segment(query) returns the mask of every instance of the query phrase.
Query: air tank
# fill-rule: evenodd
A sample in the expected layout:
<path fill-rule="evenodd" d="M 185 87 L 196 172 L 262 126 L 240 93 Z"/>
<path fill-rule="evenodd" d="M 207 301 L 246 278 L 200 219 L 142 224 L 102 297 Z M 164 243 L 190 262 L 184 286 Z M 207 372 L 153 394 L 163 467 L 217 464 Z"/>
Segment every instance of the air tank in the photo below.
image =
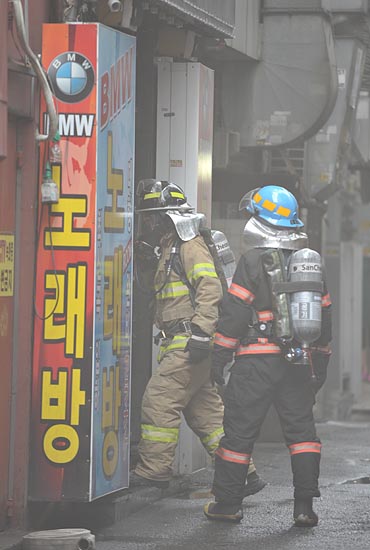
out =
<path fill-rule="evenodd" d="M 236 267 L 235 257 L 227 238 L 223 232 L 216 230 L 211 231 L 212 238 L 216 247 L 217 252 L 221 262 L 222 266 L 228 285 L 230 286 Z"/>
<path fill-rule="evenodd" d="M 304 248 L 293 253 L 290 260 L 288 275 L 289 281 L 293 283 L 298 282 L 305 282 L 310 290 L 291 293 L 291 316 L 293 325 L 294 337 L 302 344 L 302 348 L 307 348 L 321 335 L 321 312 L 322 290 L 322 265 L 320 253 L 308 248 Z"/>

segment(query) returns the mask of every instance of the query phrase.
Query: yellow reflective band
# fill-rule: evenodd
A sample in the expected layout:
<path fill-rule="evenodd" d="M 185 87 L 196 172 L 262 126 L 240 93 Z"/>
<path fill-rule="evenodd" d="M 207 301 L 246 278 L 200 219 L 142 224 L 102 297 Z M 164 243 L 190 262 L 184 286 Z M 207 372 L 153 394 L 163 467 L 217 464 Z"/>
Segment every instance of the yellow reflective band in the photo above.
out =
<path fill-rule="evenodd" d="M 217 278 L 217 274 L 215 270 L 214 265 L 211 263 L 198 263 L 200 264 L 195 264 L 192 269 L 188 272 L 187 276 L 188 280 L 197 280 L 198 278 L 208 276 L 208 277 Z"/>
<path fill-rule="evenodd" d="M 170 192 L 170 195 L 173 197 L 183 199 L 186 197 L 181 193 L 179 192 Z"/>
<path fill-rule="evenodd" d="M 160 362 L 165 354 L 169 351 L 174 350 L 183 350 L 186 346 L 189 336 L 186 336 L 176 335 L 169 341 L 171 342 L 167 345 L 165 344 L 161 345 L 159 351 L 157 355 L 157 361 Z"/>
<path fill-rule="evenodd" d="M 178 443 L 179 429 L 177 428 L 161 428 L 153 425 L 141 424 L 141 431 L 142 439 L 158 442 L 169 443 Z"/>
<path fill-rule="evenodd" d="M 271 212 L 275 209 L 277 205 L 274 203 L 266 199 L 263 203 L 262 207 Z"/>
<path fill-rule="evenodd" d="M 189 337 L 187 336 L 179 336 L 177 335 L 173 337 L 171 344 L 170 343 L 167 347 L 166 345 L 166 350 L 175 349 L 184 349 L 186 345 L 187 341 Z"/>
<path fill-rule="evenodd" d="M 281 206 L 279 206 L 276 212 L 277 214 L 282 216 L 285 217 L 289 217 L 291 210 L 285 207 Z"/>
<path fill-rule="evenodd" d="M 253 198 L 253 200 L 257 203 L 259 203 L 262 199 L 261 195 L 258 193 L 256 193 Z"/>
<path fill-rule="evenodd" d="M 201 439 L 202 442 L 206 449 L 211 452 L 217 449 L 219 445 L 219 443 L 221 439 L 224 435 L 224 431 L 222 427 L 220 427 L 207 436 Z"/>
<path fill-rule="evenodd" d="M 172 298 L 176 297 L 189 295 L 189 288 L 181 281 L 170 283 L 166 284 L 159 294 L 157 294 L 157 299 L 163 300 L 164 299 Z M 158 290 L 158 288 L 155 289 Z"/>
<path fill-rule="evenodd" d="M 144 200 L 155 198 L 161 197 L 160 196 L 160 192 L 154 192 L 156 193 L 151 193 L 147 194 L 144 196 Z"/>

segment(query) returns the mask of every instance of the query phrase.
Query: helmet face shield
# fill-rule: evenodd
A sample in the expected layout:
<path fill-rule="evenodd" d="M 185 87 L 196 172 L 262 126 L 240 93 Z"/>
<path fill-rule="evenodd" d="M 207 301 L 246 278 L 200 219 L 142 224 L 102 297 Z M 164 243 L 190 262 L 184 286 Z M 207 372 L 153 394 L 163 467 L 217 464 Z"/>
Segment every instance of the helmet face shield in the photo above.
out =
<path fill-rule="evenodd" d="M 139 212 L 138 219 L 138 232 L 139 236 L 148 236 L 157 230 L 159 226 L 163 224 L 163 219 L 160 212 L 152 211 L 143 211 Z"/>
<path fill-rule="evenodd" d="M 241 199 L 239 203 L 239 211 L 246 211 L 252 214 L 256 213 L 255 212 L 253 204 L 253 198 L 256 193 L 260 190 L 260 188 L 256 188 L 252 190 L 247 192 Z"/>

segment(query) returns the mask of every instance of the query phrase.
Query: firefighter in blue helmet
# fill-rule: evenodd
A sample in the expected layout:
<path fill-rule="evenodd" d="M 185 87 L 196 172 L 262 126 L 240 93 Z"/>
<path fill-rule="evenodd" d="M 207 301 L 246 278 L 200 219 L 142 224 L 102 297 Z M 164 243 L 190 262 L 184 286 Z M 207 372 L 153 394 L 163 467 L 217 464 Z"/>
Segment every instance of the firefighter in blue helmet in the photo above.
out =
<path fill-rule="evenodd" d="M 271 185 L 248 192 L 240 202 L 240 209 L 250 215 L 244 230 L 245 250 L 240 259 L 228 293 L 223 300 L 212 355 L 212 372 L 215 382 L 223 384 L 223 367 L 234 358 L 234 363 L 224 395 L 224 435 L 216 452 L 213 491 L 216 500 L 205 505 L 204 512 L 208 519 L 238 522 L 242 519 L 242 492 L 251 455 L 262 424 L 271 404 L 275 405 L 290 454 L 294 489 L 294 521 L 297 526 L 315 526 L 319 520 L 312 507 L 313 497 L 320 497 L 318 485 L 321 443 L 316 433 L 312 409 L 315 401 L 315 393 L 324 382 L 330 353 L 331 329 L 331 303 L 324 279 L 321 275 L 321 259 L 318 253 L 307 248 L 307 236 L 302 230 L 303 224 L 298 215 L 298 205 L 294 195 L 284 188 Z M 309 263 L 316 278 L 314 282 L 300 281 L 300 273 L 306 274 L 307 268 L 295 258 L 315 258 Z M 304 297 L 303 309 L 309 312 L 305 324 L 300 322 L 295 301 L 297 295 Z M 295 284 L 290 282 L 289 276 L 294 261 Z"/>

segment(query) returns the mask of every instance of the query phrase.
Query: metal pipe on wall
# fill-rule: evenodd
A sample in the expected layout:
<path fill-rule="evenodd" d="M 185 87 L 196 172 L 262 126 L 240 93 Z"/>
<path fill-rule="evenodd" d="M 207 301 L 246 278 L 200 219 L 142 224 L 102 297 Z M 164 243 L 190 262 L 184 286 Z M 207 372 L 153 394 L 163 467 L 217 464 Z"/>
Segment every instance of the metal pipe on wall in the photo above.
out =
<path fill-rule="evenodd" d="M 50 121 L 48 135 L 39 134 L 38 128 L 36 131 L 36 141 L 44 141 L 48 139 L 52 139 L 55 135 L 58 129 L 58 118 L 55 107 L 52 93 L 45 73 L 38 58 L 29 45 L 27 38 L 27 32 L 24 19 L 22 3 L 21 0 L 13 0 L 15 21 L 18 35 L 22 49 L 27 55 L 40 83 L 45 99 Z"/>

